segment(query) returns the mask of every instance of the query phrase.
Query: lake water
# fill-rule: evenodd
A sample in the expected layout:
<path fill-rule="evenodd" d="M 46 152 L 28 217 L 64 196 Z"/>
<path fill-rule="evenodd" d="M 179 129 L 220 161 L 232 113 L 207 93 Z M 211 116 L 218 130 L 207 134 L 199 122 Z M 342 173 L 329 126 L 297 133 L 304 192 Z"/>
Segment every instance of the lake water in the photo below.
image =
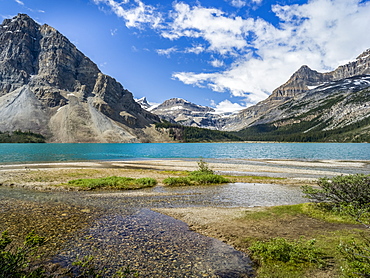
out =
<path fill-rule="evenodd" d="M 311 160 L 329 159 L 342 160 L 370 160 L 370 144 L 364 143 L 150 143 L 146 144 L 114 143 L 56 143 L 52 144 L 0 144 L 0 163 L 27 162 L 70 161 L 109 160 L 144 159 L 169 158 L 207 158 L 226 159 L 230 158 L 241 159 L 288 159 Z"/>

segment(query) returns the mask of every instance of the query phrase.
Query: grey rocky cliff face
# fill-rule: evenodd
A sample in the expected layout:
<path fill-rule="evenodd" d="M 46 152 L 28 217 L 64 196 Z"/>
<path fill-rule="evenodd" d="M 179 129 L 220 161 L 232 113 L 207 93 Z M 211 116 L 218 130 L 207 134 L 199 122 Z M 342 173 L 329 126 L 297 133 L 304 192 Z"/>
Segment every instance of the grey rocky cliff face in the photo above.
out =
<path fill-rule="evenodd" d="M 309 91 L 309 86 L 316 86 L 325 82 L 330 81 L 330 76 L 325 75 L 309 68 L 308 66 L 304 65 L 296 72 L 292 76 L 287 82 L 276 89 L 272 93 L 269 98 L 277 100 L 285 100 L 296 96 L 303 92 Z"/>
<path fill-rule="evenodd" d="M 171 122 L 178 123 L 188 126 L 198 127 L 212 129 L 218 129 L 218 120 L 220 117 L 220 115 L 214 114 L 215 110 L 212 108 L 195 104 L 180 98 L 173 98 L 168 100 L 167 100 L 155 108 L 151 109 L 151 112 L 159 116 L 163 119 Z"/>
<path fill-rule="evenodd" d="M 347 82 L 346 79 L 358 76 L 366 76 L 370 75 L 370 48 L 356 58 L 356 60 L 339 67 L 333 71 L 325 73 L 321 73 L 311 69 L 307 66 L 302 66 L 298 71 L 294 73 L 288 81 L 273 91 L 271 95 L 266 99 L 257 104 L 239 112 L 238 114 L 228 118 L 221 119 L 220 125 L 222 130 L 231 131 L 236 131 L 253 125 L 269 123 L 279 120 L 284 117 L 292 117 L 286 114 L 284 109 L 280 109 L 288 101 L 293 102 L 300 101 L 311 93 L 317 93 L 321 90 L 315 88 L 324 87 L 329 83 L 343 80 L 343 85 L 341 89 L 351 94 L 351 82 Z M 320 94 L 324 98 L 330 98 L 330 94 Z M 338 109 L 338 117 L 343 117 L 339 115 L 343 112 Z"/>
<path fill-rule="evenodd" d="M 338 93 L 343 91 L 342 97 L 349 100 L 351 94 L 357 94 L 357 92 L 370 87 L 367 76 L 370 76 L 370 48 L 356 58 L 356 60 L 339 67 L 335 70 L 327 73 L 321 73 L 311 69 L 305 65 L 296 71 L 287 82 L 275 89 L 268 98 L 254 105 L 235 114 L 220 116 L 222 115 L 215 114 L 212 108 L 197 105 L 178 98 L 169 99 L 160 105 L 154 108 L 150 108 L 151 111 L 166 120 L 186 125 L 228 131 L 237 131 L 253 125 L 272 123 L 278 121 L 282 125 L 301 121 L 292 119 L 296 116 L 302 118 L 302 116 L 308 108 L 313 109 L 315 105 L 320 105 Z M 343 109 L 343 104 L 335 104 L 330 113 L 330 121 L 337 122 L 343 118 L 347 118 L 349 123 L 354 123 L 356 119 L 361 120 L 367 112 L 367 107 L 370 107 L 370 103 L 364 99 L 362 104 L 352 103 L 350 108 Z M 314 103 L 309 105 L 304 104 L 298 115 L 285 108 L 288 106 L 298 107 L 301 102 L 309 102 L 308 99 Z M 335 107 L 342 107 L 336 112 Z M 357 79 L 350 79 L 357 76 Z M 354 113 L 357 110 L 362 112 Z M 353 88 L 357 88 L 355 93 Z M 326 127 L 330 128 L 331 124 Z"/>
<path fill-rule="evenodd" d="M 357 57 L 355 61 L 345 64 L 347 65 L 340 66 L 332 72 L 324 73 L 320 73 L 316 71 L 311 69 L 307 66 L 302 66 L 298 71 L 294 73 L 288 81 L 273 91 L 269 98 L 272 99 L 282 99 L 286 100 L 297 96 L 302 93 L 309 91 L 311 87 L 316 87 L 325 83 L 326 82 L 336 81 L 347 78 L 360 75 L 365 75 L 370 74 L 370 48 Z"/>
<path fill-rule="evenodd" d="M 20 14 L 12 19 L 6 19 L 0 26 L 0 105 L 10 107 L 12 103 L 4 103 L 10 99 L 7 95 L 21 89 L 32 93 L 32 103 L 39 102 L 33 106 L 39 108 L 48 119 L 39 122 L 30 120 L 22 125 L 22 129 L 40 132 L 45 135 L 50 136 L 52 141 L 63 142 L 68 137 L 68 142 L 79 142 L 92 141 L 96 142 L 127 141 L 148 141 L 154 138 L 140 138 L 146 135 L 143 131 L 159 120 L 158 116 L 144 110 L 135 102 L 131 93 L 123 88 L 115 79 L 101 73 L 97 66 L 81 52 L 65 37 L 55 29 L 45 24 L 41 26 L 25 14 Z M 13 111 L 0 121 L 0 131 L 20 129 L 14 120 L 13 125 L 9 124 L 12 118 L 16 118 L 15 114 L 22 114 L 22 109 L 6 109 L 6 111 Z M 58 116 L 70 108 L 74 111 L 75 119 Z M 90 109 L 94 109 L 105 117 L 107 121 L 94 122 L 97 114 Z M 75 132 L 79 123 L 79 118 L 84 118 L 84 132 Z M 108 121 L 111 129 L 107 130 L 98 125 Z M 63 129 L 56 132 L 55 125 Z M 61 135 L 63 132 L 68 135 L 63 139 Z M 68 121 L 63 124 L 57 121 Z M 80 107 L 76 111 L 73 107 Z"/>

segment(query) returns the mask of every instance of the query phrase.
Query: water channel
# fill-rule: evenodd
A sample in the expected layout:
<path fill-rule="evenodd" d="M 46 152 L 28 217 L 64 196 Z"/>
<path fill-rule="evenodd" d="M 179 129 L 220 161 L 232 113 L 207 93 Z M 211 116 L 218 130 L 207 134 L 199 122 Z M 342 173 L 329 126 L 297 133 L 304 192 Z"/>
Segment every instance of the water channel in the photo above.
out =
<path fill-rule="evenodd" d="M 151 210 L 153 208 L 198 207 L 241 207 L 266 206 L 301 203 L 306 200 L 302 198 L 299 188 L 280 185 L 261 184 L 233 183 L 219 186 L 170 188 L 159 186 L 154 188 L 127 192 L 108 191 L 94 192 L 43 192 L 14 188 L 0 187 L 0 200 L 15 199 L 43 203 L 61 203 L 85 206 L 96 208 L 102 212 L 90 227 L 80 232 L 53 260 L 63 263 L 71 263 L 77 256 L 92 255 L 103 265 L 113 271 L 124 265 L 129 264 L 140 272 L 140 277 L 252 277 L 252 269 L 250 260 L 244 253 L 240 252 L 218 240 L 203 236 L 190 230 L 187 224 L 173 218 Z"/>

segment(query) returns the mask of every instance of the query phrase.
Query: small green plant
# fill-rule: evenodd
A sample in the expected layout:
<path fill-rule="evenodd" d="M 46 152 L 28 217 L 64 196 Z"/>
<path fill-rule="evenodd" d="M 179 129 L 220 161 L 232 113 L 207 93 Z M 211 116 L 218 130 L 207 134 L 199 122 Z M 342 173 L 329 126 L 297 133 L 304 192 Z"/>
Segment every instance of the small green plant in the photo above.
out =
<path fill-rule="evenodd" d="M 339 206 L 343 204 L 351 204 L 359 208 L 369 207 L 370 201 L 370 175 L 357 174 L 353 175 L 343 176 L 344 175 L 333 177 L 332 179 L 324 178 L 319 179 L 318 184 L 319 188 L 315 188 L 308 186 L 301 187 L 305 197 L 315 202 L 320 203 L 325 202 L 333 204 L 335 206 Z"/>
<path fill-rule="evenodd" d="M 319 180 L 320 189 L 316 189 L 308 186 L 303 187 L 303 193 L 310 199 L 319 204 L 317 206 L 337 214 L 349 217 L 369 229 L 370 229 L 370 175 L 356 174 L 347 176 L 338 176 L 331 179 L 325 178 Z M 364 233 L 361 242 L 355 241 L 348 243 L 341 243 L 338 247 L 347 265 L 342 268 L 344 274 L 348 277 L 370 277 L 370 241 L 368 237 L 368 233 Z"/>
<path fill-rule="evenodd" d="M 46 277 L 44 274 L 44 270 L 42 267 L 32 266 L 31 259 L 36 259 L 36 252 L 39 246 L 43 245 L 45 240 L 41 237 L 32 232 L 27 235 L 22 247 L 17 247 L 11 246 L 12 241 L 9 236 L 7 231 L 5 231 L 1 234 L 0 243 L 0 277 L 29 278 L 37 278 Z"/>
<path fill-rule="evenodd" d="M 315 240 L 303 240 L 302 238 L 298 240 L 290 241 L 284 238 L 278 237 L 270 240 L 266 242 L 262 241 L 258 241 L 252 244 L 249 249 L 252 253 L 253 257 L 262 264 L 272 264 L 275 262 L 280 262 L 289 264 L 292 266 L 298 266 L 302 264 L 314 264 L 320 267 L 324 266 L 325 262 L 322 257 L 323 255 L 320 249 L 315 246 Z"/>
<path fill-rule="evenodd" d="M 152 187 L 156 185 L 157 185 L 157 181 L 153 178 L 139 178 L 135 180 L 135 182 L 136 184 L 141 186 L 144 187 Z"/>
<path fill-rule="evenodd" d="M 228 183 L 231 181 L 230 180 L 219 175 L 211 174 L 201 174 L 203 175 L 198 174 L 194 175 L 190 174 L 189 176 L 185 177 L 170 177 L 163 180 L 163 183 L 169 186 L 185 186 L 200 185 L 204 185 L 221 184 Z"/>
<path fill-rule="evenodd" d="M 230 180 L 219 175 L 213 174 L 206 174 L 208 173 L 202 174 L 195 174 L 191 173 L 190 177 L 189 177 L 194 183 L 199 185 L 214 184 L 221 184 L 230 182 Z"/>
<path fill-rule="evenodd" d="M 202 159 L 199 159 L 201 160 L 197 162 L 198 166 L 198 170 L 193 172 L 193 173 L 198 172 L 205 174 L 214 174 L 214 172 L 211 168 L 210 170 L 209 164 Z"/>
<path fill-rule="evenodd" d="M 113 278 L 130 278 L 139 277 L 139 272 L 130 268 L 130 266 L 126 266 L 124 267 L 123 267 L 113 275 Z"/>
<path fill-rule="evenodd" d="M 169 186 L 188 186 L 192 185 L 192 183 L 189 177 L 169 177 L 165 179 L 164 178 L 163 183 Z"/>
<path fill-rule="evenodd" d="M 127 177 L 123 177 L 111 176 L 111 177 L 91 179 L 78 179 L 69 181 L 68 184 L 72 186 L 80 187 L 86 189 L 90 189 L 90 190 L 103 188 L 122 189 L 137 189 L 154 186 L 158 183 L 155 179 L 151 178 L 142 178 L 136 179 Z"/>
<path fill-rule="evenodd" d="M 163 180 L 163 183 L 172 186 L 181 186 L 200 185 L 221 184 L 230 182 L 230 180 L 222 176 L 215 174 L 213 170 L 209 168 L 209 164 L 201 159 L 198 163 L 198 170 L 190 172 L 188 176 L 184 177 L 170 177 Z"/>
<path fill-rule="evenodd" d="M 338 248 L 346 262 L 347 262 L 347 266 L 342 268 L 343 273 L 348 277 L 354 278 L 357 277 L 370 277 L 370 240 L 364 236 L 362 243 L 354 240 L 349 243 L 341 243 Z"/>
<path fill-rule="evenodd" d="M 94 257 L 92 256 L 85 256 L 81 259 L 80 260 L 78 256 L 75 261 L 71 264 L 74 268 L 71 272 L 78 274 L 78 277 L 95 278 L 102 278 L 103 276 L 103 270 L 96 267 L 93 261 L 94 261 Z"/>

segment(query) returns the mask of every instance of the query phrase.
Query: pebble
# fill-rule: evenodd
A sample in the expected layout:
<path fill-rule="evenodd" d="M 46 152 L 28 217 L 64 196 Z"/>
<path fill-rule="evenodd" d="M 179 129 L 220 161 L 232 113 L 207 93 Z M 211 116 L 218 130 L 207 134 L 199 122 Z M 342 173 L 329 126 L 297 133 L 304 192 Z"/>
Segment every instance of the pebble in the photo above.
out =
<path fill-rule="evenodd" d="M 269 194 L 273 202 L 295 201 L 291 189 L 282 189 L 281 201 L 274 186 L 274 192 L 269 192 L 269 187 L 248 187 L 238 184 L 232 186 L 166 189 L 158 188 L 139 191 L 159 193 L 161 195 L 149 194 L 133 197 L 122 195 L 113 195 L 87 192 L 38 192 L 17 188 L 8 188 L 0 187 L 0 218 L 0 229 L 10 229 L 24 235 L 28 229 L 36 228 L 35 230 L 50 236 L 53 243 L 53 263 L 69 265 L 79 256 L 92 255 L 96 263 L 108 269 L 107 277 L 123 266 L 128 265 L 138 271 L 141 277 L 212 277 L 229 278 L 250 277 L 254 275 L 251 262 L 247 255 L 218 240 L 200 235 L 190 230 L 186 223 L 153 211 L 149 208 L 171 207 L 247 205 L 251 197 L 244 192 L 259 190 L 263 199 L 270 203 Z M 255 202 L 260 196 L 253 192 Z M 301 201 L 297 193 L 297 202 Z M 241 192 L 238 196 L 234 192 Z"/>

